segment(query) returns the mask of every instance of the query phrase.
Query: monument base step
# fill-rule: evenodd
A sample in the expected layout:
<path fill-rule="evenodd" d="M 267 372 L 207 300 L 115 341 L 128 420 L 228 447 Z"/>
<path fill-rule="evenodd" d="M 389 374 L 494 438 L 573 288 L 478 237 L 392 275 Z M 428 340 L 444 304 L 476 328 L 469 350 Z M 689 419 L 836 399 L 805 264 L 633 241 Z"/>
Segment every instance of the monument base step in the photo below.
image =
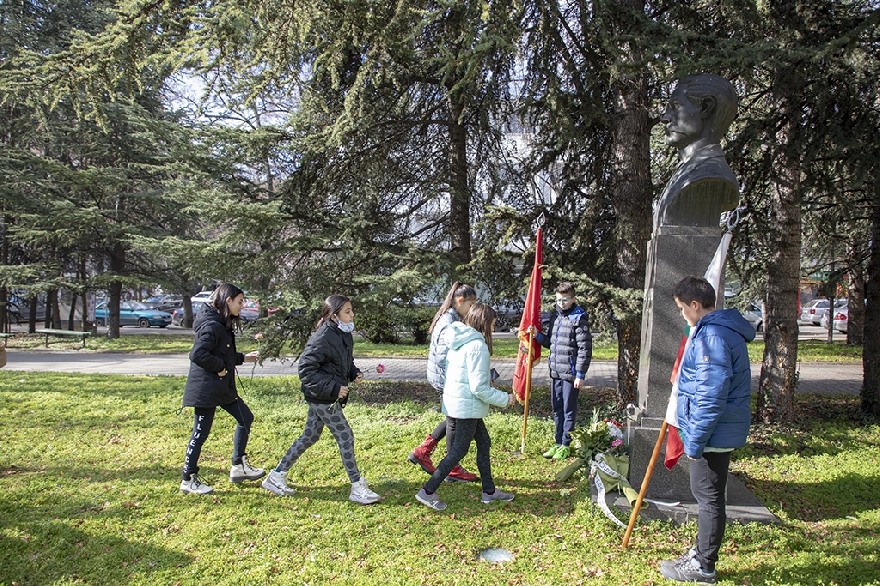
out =
<path fill-rule="evenodd" d="M 730 474 L 728 478 L 726 513 L 728 524 L 739 523 L 781 524 L 779 520 L 761 503 L 735 475 Z M 641 507 L 639 514 L 639 521 L 636 526 L 646 521 L 661 520 L 671 521 L 680 526 L 698 518 L 698 507 L 691 494 L 689 499 L 682 500 L 675 506 L 652 503 L 647 508 Z M 606 501 L 610 507 L 616 507 L 620 512 L 618 518 L 626 524 L 628 524 L 632 509 L 627 499 L 617 491 L 606 494 Z M 591 483 L 591 499 L 596 504 L 599 494 Z M 673 501 L 657 498 L 670 505 Z M 649 494 L 646 498 L 654 498 Z"/>

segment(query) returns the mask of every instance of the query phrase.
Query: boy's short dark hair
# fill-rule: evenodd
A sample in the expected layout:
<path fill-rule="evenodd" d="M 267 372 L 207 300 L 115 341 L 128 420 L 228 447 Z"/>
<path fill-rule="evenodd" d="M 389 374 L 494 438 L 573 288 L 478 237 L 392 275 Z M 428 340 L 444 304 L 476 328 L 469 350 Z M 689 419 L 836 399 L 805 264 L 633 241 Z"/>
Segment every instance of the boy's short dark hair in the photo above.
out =
<path fill-rule="evenodd" d="M 562 282 L 557 285 L 556 292 L 560 294 L 568 294 L 571 296 L 575 296 L 575 290 L 573 284 L 569 282 Z"/>
<path fill-rule="evenodd" d="M 706 279 L 695 276 L 688 276 L 681 280 L 675 287 L 673 293 L 673 297 L 677 300 L 688 305 L 694 301 L 699 302 L 703 308 L 714 308 L 716 305 L 716 293 L 714 288 Z"/>

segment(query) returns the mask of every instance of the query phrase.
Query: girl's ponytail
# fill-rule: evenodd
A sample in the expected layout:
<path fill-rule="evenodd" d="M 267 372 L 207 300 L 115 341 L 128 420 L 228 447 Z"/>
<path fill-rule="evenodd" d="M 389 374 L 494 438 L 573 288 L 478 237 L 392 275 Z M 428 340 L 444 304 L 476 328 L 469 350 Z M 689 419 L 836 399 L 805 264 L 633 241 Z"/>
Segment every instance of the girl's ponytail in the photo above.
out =
<path fill-rule="evenodd" d="M 429 334 L 433 332 L 434 327 L 441 316 L 454 306 L 455 299 L 459 297 L 470 298 L 476 298 L 476 291 L 472 286 L 456 281 L 452 286 L 443 302 L 434 317 L 428 331 Z"/>

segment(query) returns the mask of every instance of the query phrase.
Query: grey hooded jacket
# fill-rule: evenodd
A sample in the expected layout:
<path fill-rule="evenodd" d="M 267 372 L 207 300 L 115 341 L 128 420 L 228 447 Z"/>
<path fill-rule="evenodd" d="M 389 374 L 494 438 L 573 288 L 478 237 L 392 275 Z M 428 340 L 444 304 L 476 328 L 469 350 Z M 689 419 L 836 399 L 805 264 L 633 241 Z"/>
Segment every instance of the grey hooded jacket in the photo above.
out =
<path fill-rule="evenodd" d="M 444 330 L 451 324 L 457 321 L 462 321 L 459 315 L 453 308 L 449 308 L 437 321 L 432 332 L 427 365 L 427 380 L 438 392 L 442 394 L 446 377 L 447 355 L 449 348 L 447 339 L 443 334 Z"/>

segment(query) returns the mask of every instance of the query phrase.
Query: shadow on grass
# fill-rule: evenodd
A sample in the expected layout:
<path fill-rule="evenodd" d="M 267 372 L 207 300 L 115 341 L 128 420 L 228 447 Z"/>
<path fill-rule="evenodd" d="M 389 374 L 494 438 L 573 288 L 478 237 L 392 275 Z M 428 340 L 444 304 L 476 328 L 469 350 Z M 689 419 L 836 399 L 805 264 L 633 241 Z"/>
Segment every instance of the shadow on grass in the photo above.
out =
<path fill-rule="evenodd" d="M 719 572 L 719 578 L 732 584 L 759 584 L 771 578 L 777 584 L 876 584 L 878 577 L 876 538 L 876 532 L 870 529 L 854 528 L 847 531 L 845 535 L 835 534 L 820 542 L 821 553 L 817 552 L 813 559 L 807 563 L 795 565 L 780 561 L 780 555 L 784 556 L 784 550 L 780 551 L 777 544 L 769 542 L 756 542 L 746 547 L 740 544 L 739 553 L 749 552 L 753 557 L 759 551 L 773 552 L 773 554 L 761 556 L 766 561 L 746 570 L 737 570 L 725 565 Z M 836 557 L 835 561 L 828 560 Z"/>
<path fill-rule="evenodd" d="M 80 530 L 67 523 L 19 510 L 5 514 L 0 535 L 0 584 L 49 584 L 61 582 L 79 582 L 79 572 L 86 576 L 101 575 L 107 582 L 126 583 L 132 574 L 148 575 L 152 573 L 163 572 L 189 565 L 193 561 L 190 557 L 166 548 L 146 545 L 141 541 L 131 541 L 111 535 Z"/>
<path fill-rule="evenodd" d="M 864 474 L 848 473 L 833 479 L 811 482 L 781 482 L 753 479 L 743 472 L 736 473 L 746 485 L 763 502 L 772 507 L 777 506 L 791 518 L 809 522 L 837 519 L 880 508 L 880 492 L 877 488 L 878 479 L 876 470 Z"/>

